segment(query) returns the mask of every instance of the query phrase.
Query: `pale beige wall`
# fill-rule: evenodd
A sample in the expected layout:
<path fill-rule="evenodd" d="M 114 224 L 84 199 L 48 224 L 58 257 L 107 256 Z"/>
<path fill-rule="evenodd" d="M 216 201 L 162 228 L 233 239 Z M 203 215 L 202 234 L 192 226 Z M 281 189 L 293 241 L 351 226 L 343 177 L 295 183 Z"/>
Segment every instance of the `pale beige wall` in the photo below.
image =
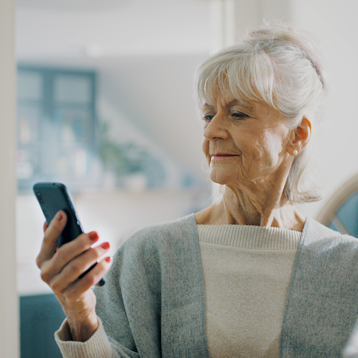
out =
<path fill-rule="evenodd" d="M 329 199 L 340 187 L 346 181 L 358 173 L 358 158 L 357 141 L 358 122 L 357 118 L 358 80 L 358 49 L 357 44 L 358 24 L 357 20 L 358 2 L 349 0 L 336 1 L 332 0 L 296 0 L 292 2 L 292 22 L 294 26 L 301 28 L 314 34 L 318 41 L 328 64 L 328 70 L 330 77 L 330 88 L 328 96 L 323 126 L 319 133 L 321 139 L 316 151 L 316 159 L 319 166 L 324 187 L 322 201 L 304 205 L 299 209 L 308 216 L 316 217 L 320 211 L 327 203 Z"/>
<path fill-rule="evenodd" d="M 18 312 L 18 301 L 16 289 L 16 251 L 15 228 L 15 204 L 16 190 L 15 167 L 16 140 L 15 131 L 15 109 L 16 105 L 15 86 L 15 59 L 14 38 L 15 0 L 0 0 L 0 7 L 0 120 L 0 225 L 1 229 L 0 246 L 0 335 L 0 354 L 2 358 L 15 358 L 19 356 L 19 335 Z"/>

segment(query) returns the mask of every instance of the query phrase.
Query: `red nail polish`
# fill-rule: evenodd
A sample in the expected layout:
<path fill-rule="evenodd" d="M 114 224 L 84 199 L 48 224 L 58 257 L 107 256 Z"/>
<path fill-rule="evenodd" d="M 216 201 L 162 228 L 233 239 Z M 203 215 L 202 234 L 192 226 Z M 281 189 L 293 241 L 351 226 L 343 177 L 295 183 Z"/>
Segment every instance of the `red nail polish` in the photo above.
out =
<path fill-rule="evenodd" d="M 101 245 L 103 249 L 109 249 L 110 248 L 110 244 L 107 242 L 106 242 Z"/>
<path fill-rule="evenodd" d="M 106 256 L 105 261 L 108 263 L 112 262 L 113 258 L 112 260 L 112 257 L 107 257 Z"/>
<path fill-rule="evenodd" d="M 90 232 L 89 235 L 90 240 L 92 241 L 96 241 L 100 238 L 99 237 L 97 232 Z"/>

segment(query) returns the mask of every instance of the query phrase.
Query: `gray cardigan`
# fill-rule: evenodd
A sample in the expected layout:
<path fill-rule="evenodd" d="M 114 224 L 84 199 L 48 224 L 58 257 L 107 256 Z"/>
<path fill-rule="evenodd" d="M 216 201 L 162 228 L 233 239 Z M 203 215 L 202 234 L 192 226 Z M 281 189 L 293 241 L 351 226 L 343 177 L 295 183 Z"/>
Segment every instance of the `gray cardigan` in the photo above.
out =
<path fill-rule="evenodd" d="M 193 214 L 170 223 L 142 229 L 133 234 L 116 253 L 112 268 L 106 277 L 107 285 L 94 289 L 98 300 L 97 311 L 114 350 L 124 357 L 209 357 L 205 326 L 205 298 L 199 246 L 195 219 Z M 356 322 L 358 311 L 358 240 L 352 237 L 340 234 L 325 227 L 312 219 L 307 219 L 304 227 L 291 278 L 282 325 L 281 342 L 281 357 L 339 357 Z"/>

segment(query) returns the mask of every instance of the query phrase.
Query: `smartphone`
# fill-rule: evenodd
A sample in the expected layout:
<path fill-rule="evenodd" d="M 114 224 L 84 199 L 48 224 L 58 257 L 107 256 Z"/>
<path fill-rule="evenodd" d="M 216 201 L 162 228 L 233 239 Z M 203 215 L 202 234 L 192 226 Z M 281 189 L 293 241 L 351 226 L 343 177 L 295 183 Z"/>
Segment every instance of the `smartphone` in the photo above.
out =
<path fill-rule="evenodd" d="M 58 211 L 63 210 L 67 216 L 67 223 L 58 240 L 57 246 L 58 248 L 67 243 L 73 240 L 83 233 L 81 225 L 65 185 L 61 183 L 45 182 L 41 183 L 37 183 L 33 186 L 33 190 L 42 210 L 48 226 Z M 82 277 L 94 267 L 97 266 L 95 262 L 87 271 L 80 275 L 79 279 Z M 103 277 L 96 286 L 103 286 L 105 283 Z"/>

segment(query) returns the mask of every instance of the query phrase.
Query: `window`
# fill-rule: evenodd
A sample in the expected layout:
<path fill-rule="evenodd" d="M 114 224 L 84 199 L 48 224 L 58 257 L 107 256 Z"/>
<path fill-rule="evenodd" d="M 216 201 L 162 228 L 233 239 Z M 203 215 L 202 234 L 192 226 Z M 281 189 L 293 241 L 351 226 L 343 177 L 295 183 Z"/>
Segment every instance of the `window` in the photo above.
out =
<path fill-rule="evenodd" d="M 78 191 L 84 187 L 97 187 L 100 181 L 101 167 L 98 155 L 98 146 L 96 113 L 95 104 L 95 87 L 96 77 L 95 72 L 62 70 L 42 68 L 19 66 L 18 71 L 17 98 L 18 134 L 18 151 L 17 166 L 18 188 L 20 193 L 27 192 L 31 190 L 33 184 L 38 181 L 62 181 L 74 192 Z"/>

